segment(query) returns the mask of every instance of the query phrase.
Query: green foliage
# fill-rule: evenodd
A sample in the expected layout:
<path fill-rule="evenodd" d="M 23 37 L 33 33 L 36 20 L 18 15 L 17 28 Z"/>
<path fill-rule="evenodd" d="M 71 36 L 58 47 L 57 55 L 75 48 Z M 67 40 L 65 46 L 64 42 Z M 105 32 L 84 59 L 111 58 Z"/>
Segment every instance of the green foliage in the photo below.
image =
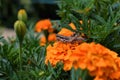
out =
<path fill-rule="evenodd" d="M 120 42 L 118 39 L 119 35 L 118 32 L 119 34 L 120 24 L 119 26 L 120 12 L 120 1 L 118 0 L 68 0 L 60 0 L 58 5 L 60 9 L 57 11 L 59 16 L 61 17 L 61 21 L 62 25 L 60 26 L 64 27 L 64 25 L 67 25 L 66 29 L 67 28 L 73 31 L 68 25 L 68 24 L 72 22 L 76 27 L 76 28 L 75 32 L 84 33 L 87 37 L 88 42 L 92 42 L 93 41 L 98 42 L 111 49 L 117 51 L 115 52 L 120 52 L 119 48 Z M 79 20 L 80 22 L 81 19 L 83 23 L 81 24 L 80 24 Z M 82 30 L 79 29 L 82 28 Z"/>
<path fill-rule="evenodd" d="M 75 70 L 76 69 L 72 68 L 71 73 L 71 80 L 80 80 L 78 79 L 85 80 L 89 80 L 87 79 L 92 80 L 94 79 L 91 77 L 89 76 L 91 75 L 89 75 L 87 70 L 83 70 L 79 69 Z"/>
<path fill-rule="evenodd" d="M 67 80 L 69 78 L 68 74 L 70 73 L 68 72 L 63 71 L 63 66 L 60 62 L 56 67 L 52 67 L 49 63 L 48 65 L 45 64 L 46 48 L 48 46 L 42 47 L 39 44 L 39 38 L 40 34 L 34 32 L 34 23 L 35 22 L 31 21 L 32 22 L 27 24 L 30 25 L 27 30 L 27 32 L 24 38 L 23 43 L 22 51 L 23 51 L 21 55 L 22 55 L 22 72 L 21 71 L 20 73 L 19 64 L 20 64 L 19 61 L 19 43 L 18 45 L 19 40 L 16 38 L 17 39 L 10 38 L 7 40 L 2 36 L 0 36 L 0 80 L 21 80 L 20 76 L 21 77 L 22 77 L 22 80 Z M 22 75 L 20 74 L 22 73 Z"/>

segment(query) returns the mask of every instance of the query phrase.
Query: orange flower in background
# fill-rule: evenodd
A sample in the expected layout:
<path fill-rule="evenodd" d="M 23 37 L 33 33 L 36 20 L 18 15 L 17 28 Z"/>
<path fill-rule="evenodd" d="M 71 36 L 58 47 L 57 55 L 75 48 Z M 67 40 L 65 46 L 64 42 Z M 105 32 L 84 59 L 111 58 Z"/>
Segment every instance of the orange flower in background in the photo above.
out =
<path fill-rule="evenodd" d="M 83 24 L 83 22 L 84 21 L 80 20 L 80 24 Z"/>
<path fill-rule="evenodd" d="M 54 31 L 54 29 L 52 27 L 48 29 L 49 34 L 50 33 L 53 33 Z"/>
<path fill-rule="evenodd" d="M 56 34 L 54 33 L 52 33 L 48 35 L 48 41 L 51 42 L 56 41 Z"/>
<path fill-rule="evenodd" d="M 40 46 L 44 46 L 45 45 L 47 41 L 45 36 L 42 36 L 40 39 Z"/>
<path fill-rule="evenodd" d="M 74 23 L 70 23 L 69 26 L 74 30 L 76 30 L 76 25 L 75 27 Z M 80 24 L 83 24 L 83 22 L 84 21 L 80 20 Z M 80 28 L 81 30 L 83 29 L 81 28 Z"/>
<path fill-rule="evenodd" d="M 46 36 L 42 36 L 40 39 L 40 46 L 44 46 L 47 42 L 47 41 L 52 42 L 50 41 L 55 41 L 56 39 L 56 35 L 53 33 L 54 29 L 52 28 L 52 24 L 50 20 L 51 19 L 43 19 L 45 20 L 41 20 L 37 22 L 35 26 L 35 31 L 37 32 L 41 32 L 41 31 L 45 32 L 42 34 Z M 43 31 L 44 29 L 46 31 Z M 47 35 L 46 33 L 47 30 Z"/>
<path fill-rule="evenodd" d="M 50 20 L 48 19 L 43 19 L 45 20 L 41 20 L 36 23 L 35 28 L 36 33 L 37 32 L 41 32 L 43 30 L 47 30 L 52 28 L 52 24 Z"/>
<path fill-rule="evenodd" d="M 48 61 L 54 66 L 59 62 L 62 62 L 64 65 L 63 69 L 66 71 L 71 70 L 72 66 L 73 67 L 76 69 L 80 68 L 83 69 L 87 69 L 90 75 L 96 78 L 93 79 L 96 80 L 119 80 L 120 78 L 120 58 L 118 57 L 116 52 L 112 51 L 105 47 L 99 44 L 95 44 L 94 42 L 90 43 L 86 43 L 86 42 L 80 44 L 76 42 L 77 43 L 65 43 L 58 41 L 54 43 L 52 47 L 50 44 L 47 48 L 47 53 L 45 62 L 47 65 Z"/>
<path fill-rule="evenodd" d="M 74 30 L 76 30 L 76 25 L 75 27 L 74 23 L 70 23 L 69 26 Z"/>
<path fill-rule="evenodd" d="M 40 46 L 45 46 L 47 42 L 48 40 L 48 42 L 52 42 L 56 41 L 56 34 L 54 33 L 50 33 L 47 38 L 44 36 L 43 35 L 40 39 Z"/>
<path fill-rule="evenodd" d="M 69 26 L 74 30 L 76 30 L 76 25 L 75 27 L 74 23 L 70 23 Z M 83 24 L 83 21 L 82 20 L 78 21 L 81 23 L 79 24 Z M 81 28 L 80 26 L 80 30 L 83 30 L 82 26 Z M 90 23 L 90 20 L 88 20 L 88 23 Z"/>

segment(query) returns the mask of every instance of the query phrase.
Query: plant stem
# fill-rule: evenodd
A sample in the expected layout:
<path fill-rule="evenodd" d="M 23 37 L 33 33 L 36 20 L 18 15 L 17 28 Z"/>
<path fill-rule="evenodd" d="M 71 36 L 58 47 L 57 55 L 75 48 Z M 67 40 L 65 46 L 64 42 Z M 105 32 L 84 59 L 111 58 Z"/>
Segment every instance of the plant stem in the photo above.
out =
<path fill-rule="evenodd" d="M 47 30 L 45 30 L 43 31 L 46 38 L 47 39 L 48 38 L 48 34 L 49 34 Z"/>
<path fill-rule="evenodd" d="M 19 42 L 19 50 L 20 48 L 19 56 L 20 68 L 20 80 L 22 80 L 22 44 L 23 43 Z"/>

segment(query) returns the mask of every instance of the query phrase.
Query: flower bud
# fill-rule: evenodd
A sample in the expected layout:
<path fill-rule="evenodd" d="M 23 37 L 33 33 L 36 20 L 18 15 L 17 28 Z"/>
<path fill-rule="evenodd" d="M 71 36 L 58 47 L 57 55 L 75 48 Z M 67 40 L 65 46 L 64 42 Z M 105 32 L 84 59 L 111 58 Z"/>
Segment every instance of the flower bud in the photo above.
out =
<path fill-rule="evenodd" d="M 24 22 L 20 20 L 17 20 L 14 25 L 14 28 L 17 36 L 20 42 L 22 42 L 25 34 L 26 32 L 26 26 Z"/>
<path fill-rule="evenodd" d="M 25 10 L 24 9 L 20 9 L 18 12 L 18 19 L 23 21 L 24 22 L 28 21 L 27 20 L 27 14 Z"/>

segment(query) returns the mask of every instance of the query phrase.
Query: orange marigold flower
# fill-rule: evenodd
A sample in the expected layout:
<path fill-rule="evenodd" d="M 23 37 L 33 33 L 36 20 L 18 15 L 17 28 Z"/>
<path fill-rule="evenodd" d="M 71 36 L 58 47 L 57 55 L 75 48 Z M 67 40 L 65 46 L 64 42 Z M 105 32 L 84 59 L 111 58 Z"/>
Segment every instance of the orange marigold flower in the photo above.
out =
<path fill-rule="evenodd" d="M 117 66 L 117 70 L 113 71 L 110 75 L 110 78 L 113 80 L 120 80 L 120 57 L 119 57 L 117 58 L 116 58 L 115 62 Z"/>
<path fill-rule="evenodd" d="M 103 80 L 101 79 L 105 80 L 112 79 L 110 78 L 110 74 L 117 72 L 115 71 L 117 70 L 118 72 L 116 73 L 120 72 L 120 70 L 118 71 L 117 69 L 120 69 L 118 66 L 117 65 L 115 61 L 117 57 L 117 53 L 114 52 L 99 44 L 91 43 L 90 44 L 86 43 L 82 43 L 81 45 L 77 46 L 76 50 L 78 50 L 73 54 L 71 55 L 71 59 L 75 59 L 72 61 L 75 61 L 75 64 L 72 65 L 76 67 L 75 68 L 87 69 L 89 71 L 90 75 L 95 77 L 95 79 L 93 80 Z M 118 76 L 113 79 L 111 80 L 117 79 L 115 78 L 119 79 L 120 77 L 120 75 Z M 74 55 L 76 54 L 77 56 Z M 113 78 L 113 74 L 112 77 Z"/>
<path fill-rule="evenodd" d="M 70 36 L 74 34 L 73 32 L 68 29 L 64 28 L 62 28 L 58 34 L 65 36 Z"/>
<path fill-rule="evenodd" d="M 50 20 L 48 19 L 43 19 L 45 20 L 41 20 L 36 23 L 35 28 L 36 33 L 37 32 L 41 32 L 42 30 L 46 30 L 52 27 L 52 24 Z"/>
<path fill-rule="evenodd" d="M 48 40 L 49 42 L 56 41 L 56 34 L 54 33 L 52 33 L 48 35 Z"/>
<path fill-rule="evenodd" d="M 45 62 L 47 65 L 48 61 L 54 66 L 59 62 L 63 62 L 64 66 L 63 70 L 64 69 L 66 71 L 70 70 L 73 66 L 76 69 L 80 68 L 83 69 L 87 69 L 90 75 L 96 78 L 93 79 L 96 80 L 119 80 L 120 78 L 120 58 L 118 57 L 116 52 L 112 51 L 105 47 L 99 44 L 95 44 L 94 42 L 90 43 L 85 43 L 85 42 L 80 44 L 76 42 L 77 43 L 65 43 L 58 41 L 54 43 L 52 47 L 50 44 L 47 48 L 47 54 Z"/>
<path fill-rule="evenodd" d="M 43 36 L 40 38 L 40 46 L 44 46 L 46 43 L 46 38 L 47 37 Z"/>
<path fill-rule="evenodd" d="M 74 44 L 69 43 L 65 43 L 58 41 L 54 43 L 52 47 L 50 44 L 47 48 L 47 54 L 45 62 L 47 64 L 49 60 L 50 62 L 54 67 L 56 64 L 56 63 L 60 62 L 60 61 L 64 63 L 64 70 L 70 70 L 72 66 L 72 64 L 73 62 L 68 59 L 70 59 L 70 55 L 73 53 L 74 49 L 74 47 L 78 45 L 77 43 L 72 43 Z"/>

